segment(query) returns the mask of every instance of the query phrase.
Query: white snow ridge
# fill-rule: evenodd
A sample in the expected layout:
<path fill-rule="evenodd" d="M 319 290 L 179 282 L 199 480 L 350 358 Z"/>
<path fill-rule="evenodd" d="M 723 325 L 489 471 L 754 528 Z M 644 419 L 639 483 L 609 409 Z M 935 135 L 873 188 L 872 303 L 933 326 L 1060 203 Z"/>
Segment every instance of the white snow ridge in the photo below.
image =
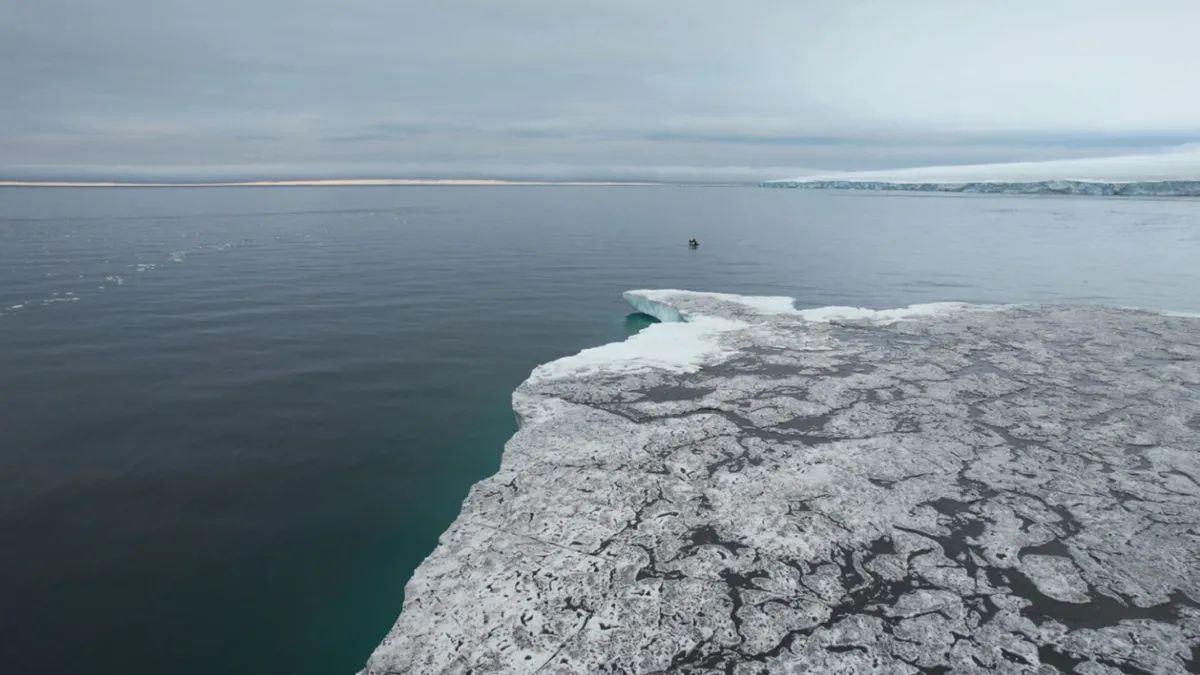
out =
<path fill-rule="evenodd" d="M 761 186 L 821 189 L 860 189 L 945 192 L 1046 193 L 1133 196 L 1200 196 L 1200 145 L 1189 145 L 1168 152 L 1095 158 L 953 166 L 938 166 L 876 171 L 838 172 L 762 182 Z"/>
<path fill-rule="evenodd" d="M 499 472 L 472 487 L 460 514 L 407 584 L 401 616 L 366 664 L 368 675 L 460 673 L 856 673 L 985 672 L 1186 673 L 1200 669 L 1200 371 L 1200 319 L 1105 307 L 928 305 L 883 311 L 843 308 L 796 310 L 789 299 L 646 290 L 625 294 L 632 307 L 665 320 L 628 339 L 541 366 L 512 395 L 521 428 L 506 445 Z"/>

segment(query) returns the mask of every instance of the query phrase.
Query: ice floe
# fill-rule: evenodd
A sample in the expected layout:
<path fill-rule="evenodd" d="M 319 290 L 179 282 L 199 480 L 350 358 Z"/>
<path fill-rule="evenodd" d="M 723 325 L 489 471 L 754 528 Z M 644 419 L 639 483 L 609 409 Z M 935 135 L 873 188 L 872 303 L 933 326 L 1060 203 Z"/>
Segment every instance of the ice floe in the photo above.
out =
<path fill-rule="evenodd" d="M 459 516 L 409 581 L 400 618 L 368 661 L 365 673 L 640 673 L 1197 672 L 1200 624 L 1200 319 L 1105 307 L 926 305 L 885 312 L 852 308 L 793 309 L 791 301 L 678 291 L 632 291 L 625 296 L 634 308 L 665 320 L 630 338 L 542 366 L 512 394 L 522 427 L 506 446 L 498 473 L 472 487 Z"/>

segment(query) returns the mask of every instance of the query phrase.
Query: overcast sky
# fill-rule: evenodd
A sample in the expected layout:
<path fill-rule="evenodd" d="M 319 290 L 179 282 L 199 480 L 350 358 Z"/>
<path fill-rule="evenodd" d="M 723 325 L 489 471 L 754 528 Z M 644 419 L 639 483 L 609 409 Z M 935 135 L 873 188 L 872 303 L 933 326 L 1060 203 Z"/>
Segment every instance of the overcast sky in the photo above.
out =
<path fill-rule="evenodd" d="M 391 176 L 748 179 L 798 175 L 809 169 L 848 169 L 1054 158 L 1148 151 L 1200 140 L 1200 3 L 1194 0 L 862 2 L 553 1 L 255 0 L 0 0 L 0 178 L 131 177 L 187 178 Z"/>

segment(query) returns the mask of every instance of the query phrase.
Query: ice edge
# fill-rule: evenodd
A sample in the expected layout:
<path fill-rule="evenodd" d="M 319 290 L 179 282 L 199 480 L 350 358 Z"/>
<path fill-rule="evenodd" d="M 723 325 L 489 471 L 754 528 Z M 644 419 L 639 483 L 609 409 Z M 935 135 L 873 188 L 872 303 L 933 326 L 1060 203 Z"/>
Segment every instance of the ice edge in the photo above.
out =
<path fill-rule="evenodd" d="M 624 297 L 632 307 L 664 321 L 622 341 L 584 351 L 580 354 L 635 341 L 638 336 L 675 326 L 703 325 L 705 319 L 721 319 L 705 314 L 705 304 L 712 303 L 738 307 L 736 311 L 768 320 L 773 315 L 786 314 L 793 320 L 797 318 L 816 323 L 844 321 L 860 321 L 890 323 L 966 310 L 979 311 L 995 311 L 1035 306 L 1031 305 L 985 305 L 955 302 L 929 303 L 888 310 L 875 310 L 853 307 L 823 307 L 808 309 L 796 309 L 791 298 L 781 297 L 747 296 L 675 290 L 637 290 L 625 292 Z M 577 355 L 543 364 L 513 392 L 513 408 L 519 419 L 538 417 L 553 418 L 566 403 L 551 395 L 533 390 L 539 369 L 576 358 Z M 415 604 L 421 590 L 412 587 L 424 569 L 434 560 L 436 550 L 421 563 L 405 590 L 405 611 L 410 611 L 410 602 Z M 400 638 L 399 622 L 380 643 L 363 673 L 370 672 L 376 656 L 385 656 L 390 645 Z M 456 538 L 455 529 L 474 525 L 463 522 L 464 510 L 439 539 L 439 549 Z M 1200 313 L 1179 312 L 1126 307 L 1121 309 L 1173 317 L 1200 318 Z M 505 445 L 501 473 L 510 463 L 512 453 L 520 454 L 523 449 L 514 445 L 518 435 Z M 470 502 L 469 498 L 464 501 L 464 507 Z"/>

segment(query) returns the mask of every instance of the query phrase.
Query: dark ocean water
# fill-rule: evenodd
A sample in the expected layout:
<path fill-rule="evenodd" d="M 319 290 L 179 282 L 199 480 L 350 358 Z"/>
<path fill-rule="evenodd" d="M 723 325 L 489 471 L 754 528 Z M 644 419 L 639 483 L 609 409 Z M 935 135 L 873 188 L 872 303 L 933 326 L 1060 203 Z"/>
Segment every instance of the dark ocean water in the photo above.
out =
<path fill-rule="evenodd" d="M 470 484 L 496 470 L 503 444 L 515 428 L 508 395 L 536 364 L 627 335 L 643 326 L 622 303 L 620 291 L 641 286 L 796 296 L 801 306 L 840 304 L 888 307 L 935 300 L 1099 303 L 1200 311 L 1200 201 L 993 196 L 932 196 L 729 188 L 405 187 L 401 188 L 0 189 L 0 671 L 8 673 L 349 674 L 358 669 L 400 610 L 405 581 L 455 515 Z"/>

